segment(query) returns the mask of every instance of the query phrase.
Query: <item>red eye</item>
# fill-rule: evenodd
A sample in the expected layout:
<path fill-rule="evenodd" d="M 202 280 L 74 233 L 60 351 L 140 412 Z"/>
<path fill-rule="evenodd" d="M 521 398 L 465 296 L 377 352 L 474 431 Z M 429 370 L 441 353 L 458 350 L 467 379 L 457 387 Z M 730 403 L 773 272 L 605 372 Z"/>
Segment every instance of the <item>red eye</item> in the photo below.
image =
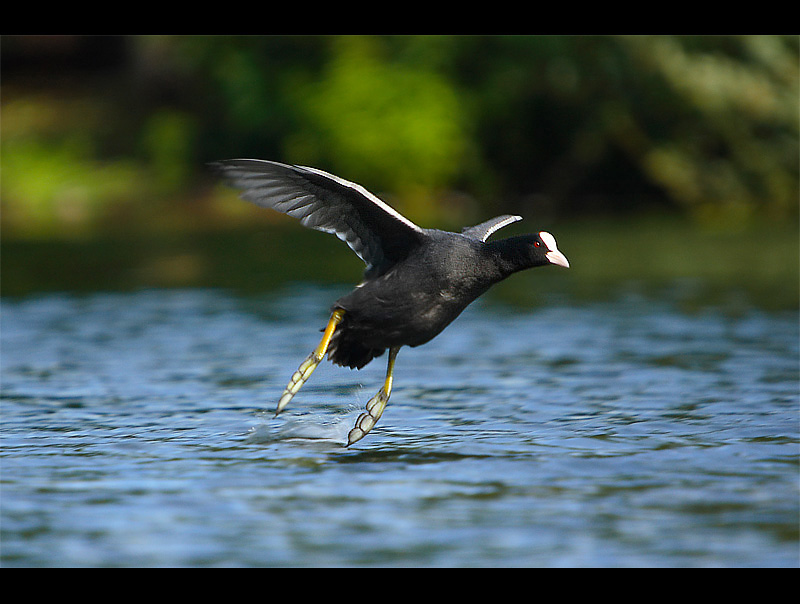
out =
<path fill-rule="evenodd" d="M 535 247 L 540 247 L 541 243 L 539 241 L 535 241 L 534 244 Z"/>

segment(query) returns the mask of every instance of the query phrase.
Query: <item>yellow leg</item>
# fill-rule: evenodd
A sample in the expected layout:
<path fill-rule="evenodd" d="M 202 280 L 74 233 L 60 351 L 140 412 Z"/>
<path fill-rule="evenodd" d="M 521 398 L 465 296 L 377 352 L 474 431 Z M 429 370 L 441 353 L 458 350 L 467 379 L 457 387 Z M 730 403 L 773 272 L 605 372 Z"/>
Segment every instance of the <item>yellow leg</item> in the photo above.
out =
<path fill-rule="evenodd" d="M 390 349 L 385 383 L 378 393 L 370 399 L 366 405 L 366 412 L 360 414 L 355 423 L 354 428 L 348 433 L 348 447 L 362 438 L 373 428 L 381 416 L 388 402 L 391 393 L 395 360 L 399 347 Z"/>
<path fill-rule="evenodd" d="M 338 309 L 333 313 L 325 330 L 322 338 L 319 344 L 300 365 L 298 369 L 292 376 L 279 401 L 275 415 L 276 416 L 281 412 L 311 375 L 323 358 L 329 346 L 331 339 L 336 328 L 341 321 L 344 315 L 344 310 Z"/>

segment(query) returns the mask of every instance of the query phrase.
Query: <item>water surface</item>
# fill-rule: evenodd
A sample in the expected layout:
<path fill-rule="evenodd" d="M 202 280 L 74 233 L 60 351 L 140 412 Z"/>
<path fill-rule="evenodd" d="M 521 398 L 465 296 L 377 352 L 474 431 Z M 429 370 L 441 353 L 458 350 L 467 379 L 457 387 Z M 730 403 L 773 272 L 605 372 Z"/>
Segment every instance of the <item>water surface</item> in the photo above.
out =
<path fill-rule="evenodd" d="M 277 420 L 271 413 L 292 371 L 316 344 L 331 302 L 348 287 L 293 285 L 265 294 L 240 295 L 216 289 L 158 289 L 116 293 L 42 294 L 2 300 L 2 357 L 1 558 L 3 566 L 384 566 L 799 566 L 798 324 L 796 311 L 765 311 L 749 304 L 698 305 L 628 289 L 599 302 L 554 295 L 525 308 L 490 297 L 471 307 L 438 338 L 421 348 L 400 350 L 390 404 L 374 432 L 348 450 L 343 445 L 357 414 L 383 381 L 385 356 L 358 372 L 323 364 Z"/>

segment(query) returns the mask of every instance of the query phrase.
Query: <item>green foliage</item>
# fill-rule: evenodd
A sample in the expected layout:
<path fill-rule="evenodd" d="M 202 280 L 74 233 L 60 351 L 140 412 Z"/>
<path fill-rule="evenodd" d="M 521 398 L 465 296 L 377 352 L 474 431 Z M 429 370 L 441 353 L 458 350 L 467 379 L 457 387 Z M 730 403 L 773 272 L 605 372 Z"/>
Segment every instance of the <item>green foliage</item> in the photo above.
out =
<path fill-rule="evenodd" d="M 151 168 L 156 187 L 162 192 L 176 192 L 188 186 L 191 178 L 194 174 L 193 161 L 197 160 L 194 151 L 194 141 L 196 129 L 190 116 L 179 111 L 159 110 L 149 117 L 143 129 L 141 143 L 146 161 Z"/>
<path fill-rule="evenodd" d="M 330 61 L 319 79 L 296 87 L 291 92 L 300 113 L 301 128 L 286 138 L 286 158 L 295 163 L 320 165 L 356 181 L 385 188 L 407 203 L 419 199 L 426 202 L 415 207 L 415 214 L 422 220 L 423 208 L 433 208 L 433 196 L 451 183 L 458 173 L 468 144 L 465 111 L 457 94 L 448 80 L 440 74 L 396 61 L 392 64 L 382 56 L 374 40 L 357 37 L 348 37 L 335 41 Z"/>
<path fill-rule="evenodd" d="M 0 191 L 4 232 L 28 236 L 52 236 L 68 232 L 72 234 L 90 234 L 108 209 L 116 203 L 151 192 L 143 171 L 132 158 L 98 159 L 97 140 L 93 135 L 101 116 L 88 111 L 85 104 L 67 100 L 56 102 L 32 98 L 24 101 L 3 102 L 2 143 L 2 178 Z"/>
<path fill-rule="evenodd" d="M 196 194 L 206 161 L 227 157 L 258 157 L 315 165 L 378 191 L 416 220 L 436 223 L 458 210 L 460 223 L 492 213 L 518 212 L 548 220 L 604 212 L 638 213 L 656 207 L 681 212 L 703 224 L 735 229 L 765 219 L 798 220 L 800 55 L 797 36 L 151 36 L 127 38 L 132 61 L 69 92 L 65 103 L 63 89 L 48 90 L 45 77 L 31 92 L 4 69 L 1 196 L 4 234 L 60 224 L 91 225 L 112 205 L 127 204 L 146 218 L 147 205 Z"/>
<path fill-rule="evenodd" d="M 454 76 L 476 101 L 477 138 L 485 162 L 500 184 L 499 194 L 523 197 L 535 192 L 563 211 L 578 212 L 599 196 L 605 209 L 636 210 L 654 199 L 671 204 L 704 223 L 743 224 L 757 216 L 796 217 L 798 200 L 798 71 L 798 38 L 769 36 L 694 37 L 670 36 L 546 36 L 469 38 L 461 49 L 459 69 Z"/>
<path fill-rule="evenodd" d="M 623 42 L 636 57 L 643 69 L 654 71 L 670 88 L 673 106 L 681 109 L 679 119 L 673 121 L 668 137 L 652 139 L 638 161 L 645 175 L 664 187 L 670 196 L 703 222 L 744 221 L 758 212 L 780 217 L 796 214 L 798 199 L 798 134 L 798 66 L 796 41 L 770 36 L 745 36 L 732 41 L 737 54 L 720 52 L 719 48 L 694 49 L 679 39 L 665 37 L 647 38 L 626 38 Z"/>
<path fill-rule="evenodd" d="M 254 148 L 302 163 L 314 163 L 400 197 L 434 198 L 447 188 L 460 188 L 500 211 L 522 211 L 535 198 L 534 210 L 573 215 L 588 210 L 635 211 L 669 204 L 703 223 L 737 227 L 762 216 L 781 219 L 798 217 L 798 70 L 798 37 L 784 36 L 385 36 L 379 37 L 236 39 L 235 51 L 251 58 L 246 69 L 211 70 L 226 76 L 218 80 L 228 99 L 261 99 L 251 105 L 266 113 L 271 108 L 274 120 L 251 118 L 251 130 L 242 137 Z M 267 122 L 260 144 L 251 138 Z M 215 48 L 231 42 L 214 40 Z"/>

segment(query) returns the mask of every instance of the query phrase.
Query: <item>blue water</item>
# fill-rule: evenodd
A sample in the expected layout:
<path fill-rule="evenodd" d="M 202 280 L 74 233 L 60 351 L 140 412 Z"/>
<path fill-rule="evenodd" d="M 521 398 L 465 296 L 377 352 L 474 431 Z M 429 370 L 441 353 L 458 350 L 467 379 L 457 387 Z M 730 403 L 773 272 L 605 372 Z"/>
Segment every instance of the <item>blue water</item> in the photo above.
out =
<path fill-rule="evenodd" d="M 630 291 L 601 302 L 554 297 L 529 308 L 512 307 L 490 297 L 473 306 L 431 344 L 399 352 L 391 401 L 374 431 L 348 450 L 343 445 L 354 420 L 384 379 L 385 355 L 358 373 L 324 363 L 278 419 L 271 413 L 292 372 L 318 342 L 331 302 L 348 288 L 289 286 L 271 294 L 239 296 L 223 291 L 186 289 L 86 295 L 50 294 L 2 300 L 1 353 L 0 561 L 6 566 L 800 566 L 800 424 L 798 327 L 797 312 L 766 312 L 745 304 L 736 307 L 694 306 Z"/>

